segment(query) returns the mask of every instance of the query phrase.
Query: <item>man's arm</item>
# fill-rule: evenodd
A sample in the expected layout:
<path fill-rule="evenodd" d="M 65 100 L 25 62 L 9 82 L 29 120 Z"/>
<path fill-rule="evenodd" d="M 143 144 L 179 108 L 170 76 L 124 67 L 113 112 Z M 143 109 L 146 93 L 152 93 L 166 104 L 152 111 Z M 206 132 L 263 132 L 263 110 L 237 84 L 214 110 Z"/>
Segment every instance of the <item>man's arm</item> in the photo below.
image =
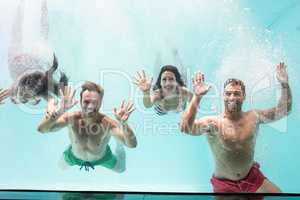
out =
<path fill-rule="evenodd" d="M 277 78 L 281 85 L 281 96 L 277 105 L 278 106 L 269 109 L 263 110 L 258 110 L 254 111 L 258 114 L 259 122 L 262 123 L 267 123 L 275 121 L 280 119 L 288 115 L 290 112 L 292 108 L 292 96 L 290 87 L 288 81 L 288 75 L 284 63 L 280 63 L 277 67 L 276 72 L 277 70 Z"/>
<path fill-rule="evenodd" d="M 197 73 L 193 79 L 193 82 L 194 94 L 188 107 L 184 113 L 180 124 L 180 130 L 184 132 L 191 135 L 200 135 L 206 132 L 210 132 L 211 128 L 211 124 L 213 120 L 209 118 L 204 118 L 197 120 L 195 119 L 196 117 L 197 112 L 202 96 L 206 94 L 208 91 L 210 87 L 205 85 L 204 82 L 204 75 L 199 72 L 200 73 Z"/>
<path fill-rule="evenodd" d="M 111 134 L 115 137 L 125 145 L 130 148 L 135 148 L 137 145 L 137 140 L 133 131 L 126 122 L 118 122 L 114 121 L 112 124 Z"/>
<path fill-rule="evenodd" d="M 58 104 L 54 99 L 50 99 L 48 103 L 48 107 L 44 118 L 40 124 L 38 128 L 38 131 L 42 133 L 57 131 L 66 126 L 73 121 L 72 119 L 74 115 L 74 114 L 65 113 L 66 111 L 70 109 L 75 105 L 78 103 L 74 99 L 75 91 L 72 90 L 71 87 L 66 87 L 65 86 L 64 91 L 60 90 L 61 102 L 60 100 L 60 105 L 58 108 Z"/>
<path fill-rule="evenodd" d="M 58 117 L 54 117 L 54 115 L 50 115 L 52 116 L 46 114 L 46 115 L 38 127 L 38 131 L 42 133 L 53 132 L 57 131 L 65 127 L 69 124 L 69 113 L 65 113 Z"/>
<path fill-rule="evenodd" d="M 216 120 L 211 117 L 204 117 L 200 119 L 195 119 L 196 117 L 198 107 L 200 102 L 200 98 L 195 96 L 194 96 L 187 109 L 184 113 L 181 121 L 180 126 L 181 131 L 187 134 L 197 136 L 206 133 L 212 134 L 216 129 Z"/>

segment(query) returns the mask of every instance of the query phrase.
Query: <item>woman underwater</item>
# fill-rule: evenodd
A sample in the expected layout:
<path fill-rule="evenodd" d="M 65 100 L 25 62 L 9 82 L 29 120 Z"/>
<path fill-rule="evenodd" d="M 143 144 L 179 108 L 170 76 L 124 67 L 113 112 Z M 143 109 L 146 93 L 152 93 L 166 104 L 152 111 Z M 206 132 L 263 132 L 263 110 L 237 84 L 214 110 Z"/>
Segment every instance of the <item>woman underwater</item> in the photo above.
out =
<path fill-rule="evenodd" d="M 54 80 L 54 73 L 58 67 L 57 57 L 53 54 L 53 59 L 52 63 L 47 62 L 33 53 L 25 52 L 22 47 L 22 28 L 24 16 L 24 2 L 21 0 L 18 6 L 17 14 L 12 29 L 12 37 L 8 51 L 8 67 L 13 83 L 10 89 L 10 95 L 13 103 L 26 103 L 28 102 L 34 105 L 38 104 L 43 97 L 46 101 L 50 95 L 59 96 L 59 88 L 68 84 L 68 80 L 65 74 L 62 72 L 59 81 Z M 48 32 L 47 9 L 47 1 L 43 0 L 41 8 L 42 15 L 41 18 L 41 33 L 43 48 L 47 48 Z"/>
<path fill-rule="evenodd" d="M 134 84 L 136 84 L 143 93 L 143 102 L 145 107 L 148 108 L 154 106 L 155 110 L 158 115 L 162 115 L 166 114 L 170 111 L 180 112 L 184 110 L 188 101 L 191 99 L 193 94 L 187 89 L 180 73 L 177 67 L 171 65 L 167 65 L 162 67 L 159 74 L 155 84 L 151 90 L 153 78 L 149 79 L 146 75 L 145 71 L 137 72 L 137 76 L 135 77 Z"/>

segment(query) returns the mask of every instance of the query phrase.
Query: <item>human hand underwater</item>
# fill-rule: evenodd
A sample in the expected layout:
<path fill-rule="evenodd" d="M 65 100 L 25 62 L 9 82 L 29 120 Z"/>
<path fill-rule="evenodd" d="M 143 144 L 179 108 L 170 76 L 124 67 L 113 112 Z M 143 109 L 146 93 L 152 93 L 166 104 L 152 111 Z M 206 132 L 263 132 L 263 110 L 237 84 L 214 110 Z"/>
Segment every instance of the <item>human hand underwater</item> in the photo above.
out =
<path fill-rule="evenodd" d="M 60 94 L 61 98 L 60 102 L 59 102 L 53 98 L 49 100 L 47 109 L 46 114 L 46 118 L 50 118 L 55 119 L 59 117 L 62 114 L 73 107 L 79 102 L 73 99 L 76 91 L 71 89 L 71 87 L 67 86 L 63 88 L 65 89 L 64 90 L 60 90 Z"/>
<path fill-rule="evenodd" d="M 119 122 L 123 123 L 127 121 L 130 115 L 135 109 L 134 104 L 131 102 L 125 103 L 125 101 L 123 100 L 120 108 L 119 109 L 115 108 L 114 109 L 113 111 L 116 118 Z"/>
<path fill-rule="evenodd" d="M 200 73 L 202 72 L 197 72 L 193 78 L 192 80 L 193 86 L 193 90 L 195 95 L 198 96 L 202 96 L 206 94 L 209 90 L 211 86 L 205 84 L 204 81 L 204 74 Z"/>
<path fill-rule="evenodd" d="M 77 90 L 73 90 L 70 86 L 65 86 L 63 90 L 61 88 L 60 91 L 61 100 L 60 103 L 60 111 L 65 112 L 75 106 L 78 102 L 78 101 L 74 99 L 74 98 L 76 91 Z"/>
<path fill-rule="evenodd" d="M 56 119 L 59 115 L 58 110 L 59 110 L 57 101 L 53 98 L 51 98 L 48 102 L 48 104 L 46 114 L 46 119 L 53 118 L 51 119 Z"/>
<path fill-rule="evenodd" d="M 277 80 L 281 83 L 288 83 L 288 79 L 287 66 L 282 62 L 280 62 L 278 66 L 277 64 L 276 71 L 276 76 Z"/>
<path fill-rule="evenodd" d="M 142 72 L 137 72 L 137 76 L 135 78 L 134 76 L 134 81 L 133 83 L 138 86 L 141 91 L 145 92 L 150 90 L 153 80 L 153 78 L 149 79 L 146 75 L 144 70 L 140 71 Z"/>
<path fill-rule="evenodd" d="M 0 88 L 0 105 L 5 103 L 3 101 L 9 97 L 10 95 L 10 93 L 8 89 L 3 90 L 3 89 Z"/>

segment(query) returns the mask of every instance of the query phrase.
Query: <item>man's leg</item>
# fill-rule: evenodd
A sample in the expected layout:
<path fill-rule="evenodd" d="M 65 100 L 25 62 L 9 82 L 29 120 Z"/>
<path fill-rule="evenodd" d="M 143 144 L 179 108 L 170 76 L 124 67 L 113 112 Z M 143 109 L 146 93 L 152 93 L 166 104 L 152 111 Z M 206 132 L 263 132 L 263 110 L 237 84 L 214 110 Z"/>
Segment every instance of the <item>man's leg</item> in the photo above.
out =
<path fill-rule="evenodd" d="M 115 155 L 117 159 L 117 161 L 116 165 L 113 169 L 113 171 L 120 173 L 124 172 L 126 169 L 126 154 L 123 144 L 122 144 L 117 141 L 115 152 Z"/>
<path fill-rule="evenodd" d="M 278 188 L 280 187 L 278 187 L 267 179 L 265 179 L 263 183 L 260 187 L 256 192 L 259 193 L 281 193 L 281 190 Z"/>

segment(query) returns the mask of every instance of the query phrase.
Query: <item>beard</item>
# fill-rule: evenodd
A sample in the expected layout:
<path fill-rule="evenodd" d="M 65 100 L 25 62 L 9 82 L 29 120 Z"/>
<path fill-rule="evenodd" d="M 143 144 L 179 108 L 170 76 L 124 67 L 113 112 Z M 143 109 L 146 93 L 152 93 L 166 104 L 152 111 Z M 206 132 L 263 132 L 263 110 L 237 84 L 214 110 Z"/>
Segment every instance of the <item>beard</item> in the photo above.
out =
<path fill-rule="evenodd" d="M 242 109 L 242 102 L 238 101 L 228 101 L 226 102 L 225 103 L 225 107 L 226 111 L 231 113 L 240 112 Z"/>
<path fill-rule="evenodd" d="M 95 116 L 98 112 L 99 111 L 95 108 L 96 109 L 84 109 L 83 111 L 83 115 L 86 117 L 91 117 Z"/>

